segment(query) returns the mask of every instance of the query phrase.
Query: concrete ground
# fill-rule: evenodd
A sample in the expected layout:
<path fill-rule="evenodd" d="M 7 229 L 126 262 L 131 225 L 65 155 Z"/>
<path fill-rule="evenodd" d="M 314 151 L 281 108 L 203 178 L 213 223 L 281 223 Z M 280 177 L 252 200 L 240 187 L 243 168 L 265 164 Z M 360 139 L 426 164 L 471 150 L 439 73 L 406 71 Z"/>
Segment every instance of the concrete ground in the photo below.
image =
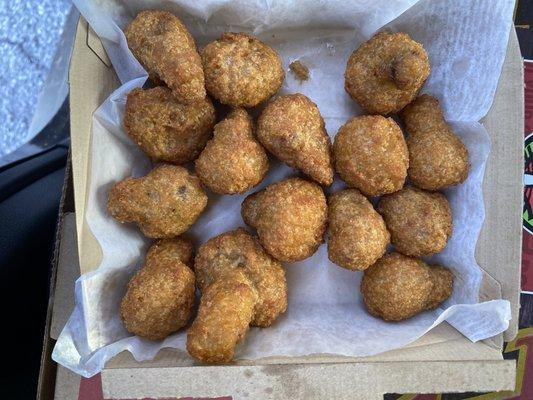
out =
<path fill-rule="evenodd" d="M 0 0 L 0 157 L 16 149 L 29 140 L 36 132 L 30 132 L 30 127 L 37 105 L 40 92 L 47 79 L 72 6 L 70 0 Z"/>

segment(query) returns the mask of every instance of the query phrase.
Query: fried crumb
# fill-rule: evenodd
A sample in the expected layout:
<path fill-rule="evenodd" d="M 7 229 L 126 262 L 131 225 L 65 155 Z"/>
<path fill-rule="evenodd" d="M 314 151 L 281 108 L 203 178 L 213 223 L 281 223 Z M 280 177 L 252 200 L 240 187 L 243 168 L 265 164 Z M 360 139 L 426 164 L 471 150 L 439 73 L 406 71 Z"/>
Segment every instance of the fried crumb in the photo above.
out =
<path fill-rule="evenodd" d="M 289 68 L 297 80 L 302 81 L 307 81 L 309 78 L 309 68 L 303 63 L 299 60 L 296 60 L 289 64 Z"/>

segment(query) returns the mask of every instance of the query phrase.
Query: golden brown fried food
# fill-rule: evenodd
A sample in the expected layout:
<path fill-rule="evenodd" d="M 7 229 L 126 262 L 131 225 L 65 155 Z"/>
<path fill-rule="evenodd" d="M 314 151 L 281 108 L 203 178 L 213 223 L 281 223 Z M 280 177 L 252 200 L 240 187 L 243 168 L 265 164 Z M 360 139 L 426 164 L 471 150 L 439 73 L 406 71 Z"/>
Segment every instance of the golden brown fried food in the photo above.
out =
<path fill-rule="evenodd" d="M 270 326 L 277 317 L 287 309 L 287 287 L 284 270 L 281 264 L 266 253 L 256 240 L 243 229 L 232 230 L 209 240 L 200 247 L 195 262 L 198 286 L 203 292 L 198 316 L 188 332 L 187 347 L 191 355 L 204 362 L 227 362 L 233 358 L 234 348 L 243 337 L 250 325 L 264 327 Z"/>
<path fill-rule="evenodd" d="M 222 34 L 221 38 L 210 43 L 201 51 L 201 55 L 205 76 L 205 82 L 206 88 L 210 95 L 217 99 L 222 103 L 236 107 L 253 107 L 266 100 L 278 91 L 284 79 L 284 73 L 281 60 L 276 51 L 255 37 L 242 33 L 227 32 Z"/>
<path fill-rule="evenodd" d="M 409 157 L 407 147 L 401 130 L 394 120 L 380 116 L 363 116 L 352 118 L 340 128 L 334 140 L 333 151 L 335 162 L 335 167 L 341 178 L 351 187 L 355 187 L 366 195 L 375 196 L 394 192 L 400 190 L 404 184 L 409 164 Z"/>
<path fill-rule="evenodd" d="M 153 257 L 171 257 L 176 258 L 188 267 L 192 267 L 194 252 L 194 248 L 191 241 L 181 236 L 177 237 L 157 240 L 150 248 L 147 253 L 146 258 L 148 260 Z"/>
<path fill-rule="evenodd" d="M 257 240 L 242 228 L 224 233 L 209 240 L 200 247 L 195 260 L 195 268 L 199 287 L 202 291 L 227 272 L 234 269 L 244 269 L 258 293 L 258 299 L 251 324 L 255 326 L 267 327 L 277 318 L 279 314 L 284 312 L 287 306 L 287 290 L 284 270 L 280 262 L 276 260 L 266 253 Z"/>
<path fill-rule="evenodd" d="M 410 162 L 408 174 L 413 184 L 421 188 L 429 190 L 439 190 L 449 186 L 461 183 L 467 178 L 469 168 L 468 159 L 468 151 L 463 143 L 454 133 L 445 120 L 441 109 L 438 100 L 428 95 L 422 95 L 404 109 L 401 114 L 408 134 L 407 140 Z"/>
<path fill-rule="evenodd" d="M 360 106 L 369 113 L 386 115 L 397 112 L 412 101 L 430 74 L 430 68 L 427 54 L 422 45 L 414 41 L 405 33 L 379 32 L 353 52 L 348 61 L 345 76 L 345 89 Z"/>
<path fill-rule="evenodd" d="M 330 260 L 340 266 L 352 270 L 364 270 L 377 261 L 385 252 L 390 240 L 390 235 L 380 214 L 376 212 L 371 203 L 357 189 L 347 189 L 330 195 L 328 201 L 328 255 Z"/>
<path fill-rule="evenodd" d="M 431 266 L 431 279 L 433 283 L 433 288 L 432 290 L 425 309 L 435 309 L 451 295 L 453 287 L 453 275 L 449 269 L 445 267 L 437 265 Z"/>
<path fill-rule="evenodd" d="M 187 324 L 191 316 L 194 304 L 195 282 L 194 272 L 181 261 L 186 254 L 183 239 L 175 239 L 175 243 L 168 239 L 164 243 L 160 242 L 150 248 L 144 266 L 133 277 L 128 284 L 128 289 L 121 303 L 120 312 L 121 318 L 127 330 L 132 333 L 153 340 L 160 340 L 183 327 Z"/>
<path fill-rule="evenodd" d="M 445 267 L 433 267 L 429 266 L 421 260 L 396 253 L 391 253 L 386 255 L 365 271 L 361 284 L 361 291 L 365 305 L 369 313 L 388 321 L 400 321 L 411 317 L 425 310 L 436 308 L 452 294 L 453 274 Z"/>
<path fill-rule="evenodd" d="M 108 211 L 118 222 L 135 222 L 146 237 L 153 238 L 168 238 L 178 236 L 187 230 L 196 220 L 207 205 L 207 197 L 201 186 L 199 179 L 184 168 L 179 166 L 164 164 L 152 170 L 148 175 L 138 178 L 129 177 L 114 185 L 109 194 L 108 205 Z"/>
<path fill-rule="evenodd" d="M 298 60 L 297 60 L 290 63 L 289 66 L 290 71 L 291 71 L 297 80 L 302 81 L 306 81 L 309 79 L 310 75 L 309 68 L 302 61 Z"/>
<path fill-rule="evenodd" d="M 195 164 L 196 173 L 204 184 L 216 193 L 228 194 L 243 193 L 260 183 L 268 171 L 268 158 L 264 149 L 254 137 L 252 119 L 244 109 L 234 109 L 228 117 L 215 126 L 213 139 L 209 141 L 197 160 Z"/>
<path fill-rule="evenodd" d="M 197 316 L 188 331 L 186 348 L 191 356 L 201 361 L 211 363 L 219 363 L 228 362 L 233 359 L 236 345 L 243 339 L 249 327 L 257 301 L 258 295 L 246 273 L 243 269 L 232 269 L 227 272 L 223 279 L 219 279 L 205 289 L 202 295 Z"/>
<path fill-rule="evenodd" d="M 192 37 L 181 21 L 174 15 L 166 11 L 152 10 L 147 10 L 140 12 L 124 31 L 129 48 L 137 59 L 149 73 L 151 79 L 157 82 L 163 81 L 172 91 L 178 101 L 185 103 L 200 101 L 206 97 L 204 82 L 204 75 L 201 60 Z"/>
<path fill-rule="evenodd" d="M 139 146 L 147 155 L 155 159 L 177 164 L 189 162 L 198 156 L 211 136 L 215 121 L 215 110 L 212 103 L 207 97 L 194 103 L 186 104 L 179 103 L 172 94 L 171 90 L 165 87 L 158 87 L 146 90 L 136 88 L 128 94 L 125 110 L 124 121 L 125 131 Z"/>
<path fill-rule="evenodd" d="M 278 260 L 290 262 L 302 260 L 312 255 L 323 241 L 327 220 L 327 206 L 326 199 L 321 187 L 315 183 L 299 178 L 291 178 L 269 185 L 264 189 L 249 196 L 243 202 L 241 212 L 244 222 L 257 230 L 259 241 L 268 253 Z"/>
<path fill-rule="evenodd" d="M 331 141 L 326 131 L 324 121 L 316 104 L 302 94 L 293 94 L 278 97 L 268 104 L 262 113 L 258 121 L 257 135 L 260 142 L 275 156 L 292 167 L 299 169 L 311 178 L 323 185 L 330 185 L 333 181 L 333 169 L 331 153 Z"/>
<path fill-rule="evenodd" d="M 425 191 L 414 187 L 406 187 L 400 191 L 381 197 L 377 210 L 383 217 L 392 238 L 392 242 L 398 251 L 404 254 L 412 256 L 422 256 L 435 254 L 443 250 L 452 233 L 452 215 L 449 203 L 443 194 Z"/>

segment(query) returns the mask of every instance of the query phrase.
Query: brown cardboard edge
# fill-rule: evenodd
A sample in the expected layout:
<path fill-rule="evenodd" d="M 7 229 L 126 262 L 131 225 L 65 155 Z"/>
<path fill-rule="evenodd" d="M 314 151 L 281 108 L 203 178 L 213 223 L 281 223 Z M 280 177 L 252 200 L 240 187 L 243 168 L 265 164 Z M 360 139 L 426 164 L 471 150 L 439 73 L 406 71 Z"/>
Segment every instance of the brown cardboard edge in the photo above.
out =
<path fill-rule="evenodd" d="M 488 193 L 489 183 L 499 188 L 497 197 L 484 195 L 486 217 L 476 247 L 476 259 L 486 275 L 499 283 L 503 298 L 510 301 L 512 317 L 508 328 L 503 335 L 504 341 L 511 341 L 517 335 L 520 304 L 520 293 L 522 238 L 523 164 L 523 127 L 524 115 L 523 64 L 516 32 L 512 27 L 510 34 L 507 53 L 493 103 L 489 112 L 481 121 L 491 136 L 491 150 L 487 164 L 483 185 L 483 193 Z M 480 297 L 488 293 L 486 290 L 489 283 L 487 277 L 481 286 Z M 481 252 L 480 248 L 492 248 L 491 252 Z M 509 208 L 516 217 L 509 219 Z M 512 75 L 520 79 L 509 79 Z M 507 168 L 499 168 L 506 163 Z M 503 242 L 501 235 L 506 235 Z M 515 162 L 522 159 L 521 163 Z"/>
<path fill-rule="evenodd" d="M 82 273 L 89 272 L 95 269 L 100 265 L 102 257 L 101 248 L 89 228 L 85 217 L 90 179 L 89 173 L 91 162 L 91 140 L 92 116 L 95 110 L 119 84 L 116 74 L 110 66 L 106 65 L 107 55 L 95 33 L 90 29 L 86 20 L 80 17 L 77 28 L 69 74 L 70 94 L 70 111 L 72 164 L 78 243 L 78 251 L 80 259 L 80 268 Z M 99 85 L 93 85 L 99 90 L 85 90 L 88 82 L 97 82 Z"/>
<path fill-rule="evenodd" d="M 101 376 L 104 398 L 155 398 L 175 397 L 179 398 L 188 396 L 205 397 L 233 396 L 237 398 L 286 399 L 302 398 L 309 399 L 320 399 L 324 398 L 345 399 L 382 399 L 385 393 L 430 393 L 514 390 L 516 375 L 515 360 L 504 361 L 436 362 L 405 362 L 338 364 L 309 364 L 250 366 L 231 366 L 221 369 L 215 366 L 183 368 L 149 368 L 110 370 Z"/>
<path fill-rule="evenodd" d="M 51 360 L 51 355 L 55 341 L 49 336 L 53 311 L 55 289 L 57 274 L 57 267 L 59 260 L 60 241 L 63 223 L 63 214 L 73 206 L 73 198 L 68 192 L 72 186 L 71 165 L 71 153 L 69 149 L 65 170 L 65 174 L 59 207 L 58 220 L 56 226 L 53 256 L 51 266 L 51 271 L 49 289 L 49 298 L 47 308 L 47 314 L 43 338 L 43 344 L 37 389 L 37 394 L 36 398 L 39 400 L 50 400 L 54 398 L 54 392 L 57 364 Z"/>
<path fill-rule="evenodd" d="M 100 60 L 104 64 L 109 68 L 113 68 L 111 62 L 104 48 L 102 43 L 92 28 L 88 24 L 88 29 L 86 41 L 87 46 L 91 49 Z"/>

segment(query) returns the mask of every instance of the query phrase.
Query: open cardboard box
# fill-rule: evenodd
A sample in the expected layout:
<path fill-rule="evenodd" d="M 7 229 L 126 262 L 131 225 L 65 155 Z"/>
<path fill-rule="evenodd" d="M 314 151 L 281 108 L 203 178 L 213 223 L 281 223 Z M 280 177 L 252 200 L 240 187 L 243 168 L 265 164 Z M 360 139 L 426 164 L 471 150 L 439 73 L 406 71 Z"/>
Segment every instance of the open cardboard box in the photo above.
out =
<path fill-rule="evenodd" d="M 513 390 L 515 385 L 515 361 L 502 359 L 503 340 L 511 340 L 517 333 L 520 283 L 523 141 L 523 65 L 514 29 L 510 36 L 507 54 L 494 101 L 489 113 L 482 121 L 491 137 L 492 147 L 487 165 L 483 187 L 486 211 L 486 217 L 476 250 L 476 258 L 484 273 L 480 301 L 503 298 L 510 300 L 513 318 L 506 333 L 481 342 L 472 343 L 447 323 L 443 323 L 420 339 L 404 348 L 365 358 L 324 355 L 301 357 L 273 357 L 258 361 L 239 361 L 231 365 L 211 366 L 199 365 L 184 352 L 168 349 L 161 351 L 153 361 L 138 363 L 125 351 L 110 361 L 102 372 L 103 398 L 211 397 L 231 396 L 235 398 L 288 399 L 299 398 L 382 399 L 384 393 L 426 393 Z M 119 82 L 100 42 L 85 20 L 79 20 L 70 70 L 71 149 L 75 215 L 68 214 L 61 225 L 57 277 L 50 336 L 56 339 L 73 306 L 73 281 L 79 274 L 94 270 L 100 264 L 101 252 L 84 219 L 90 167 L 92 114 L 110 93 L 119 86 Z"/>

